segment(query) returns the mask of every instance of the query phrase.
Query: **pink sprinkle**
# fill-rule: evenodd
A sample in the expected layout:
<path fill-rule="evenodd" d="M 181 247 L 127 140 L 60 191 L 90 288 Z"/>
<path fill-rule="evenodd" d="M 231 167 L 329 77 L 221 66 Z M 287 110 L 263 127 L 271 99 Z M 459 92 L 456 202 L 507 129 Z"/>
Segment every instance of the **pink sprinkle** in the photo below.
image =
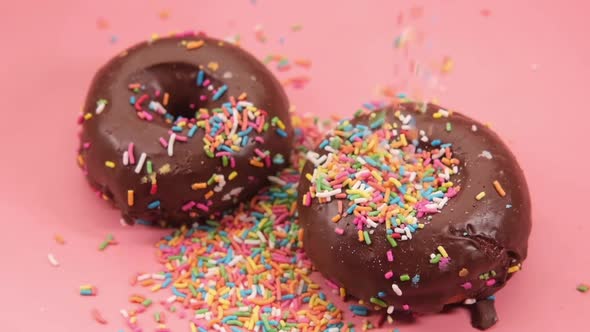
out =
<path fill-rule="evenodd" d="M 463 284 L 460 286 L 467 290 L 472 288 L 472 284 L 469 282 L 467 282 Z"/>
<path fill-rule="evenodd" d="M 339 289 L 338 285 L 330 280 L 328 279 L 326 279 L 326 284 L 330 287 L 334 289 Z"/>
<path fill-rule="evenodd" d="M 385 278 L 387 279 L 391 279 L 393 276 L 393 272 L 391 271 L 387 271 L 389 272 L 385 273 Z"/>
<path fill-rule="evenodd" d="M 203 82 L 203 86 L 206 87 L 210 84 L 210 80 L 208 79 L 207 79 Z"/>
<path fill-rule="evenodd" d="M 205 205 L 201 203 L 197 203 L 196 206 L 199 209 L 203 211 L 208 212 L 209 210 L 209 208 Z"/>
<path fill-rule="evenodd" d="M 405 304 L 401 307 L 405 310 L 408 311 L 410 308 L 411 307 L 407 304 Z"/>
<path fill-rule="evenodd" d="M 424 161 L 424 166 L 426 166 L 430 164 L 431 162 L 431 158 L 429 158 Z"/>
<path fill-rule="evenodd" d="M 236 167 L 236 163 L 235 158 L 231 157 L 230 157 L 230 164 L 231 168 L 235 168 Z"/>
<path fill-rule="evenodd" d="M 204 95 L 201 95 L 199 99 L 202 101 L 206 101 L 207 99 L 208 98 Z"/>
<path fill-rule="evenodd" d="M 387 253 L 387 258 L 389 262 L 393 262 L 394 258 L 393 254 L 391 250 L 388 250 Z"/>
<path fill-rule="evenodd" d="M 260 136 L 258 136 L 254 138 L 254 140 L 262 144 L 264 144 L 264 139 Z"/>
<path fill-rule="evenodd" d="M 87 142 L 83 144 L 83 148 L 85 149 L 89 149 L 91 145 L 91 143 L 89 142 Z"/>
<path fill-rule="evenodd" d="M 342 235 L 344 234 L 344 229 L 336 227 L 334 230 L 337 234 Z"/>
<path fill-rule="evenodd" d="M 194 207 L 196 203 L 193 201 L 191 201 L 183 205 L 181 209 L 185 212 L 189 210 L 193 207 Z"/>
<path fill-rule="evenodd" d="M 217 157 L 230 156 L 231 154 L 232 153 L 225 151 L 221 151 L 223 152 L 217 152 L 215 155 L 215 157 Z"/>
<path fill-rule="evenodd" d="M 132 143 L 129 143 L 128 148 L 129 161 L 131 165 L 135 164 L 134 146 L 134 143 L 130 142 Z"/>
<path fill-rule="evenodd" d="M 261 158 L 265 158 L 266 156 L 266 154 L 261 151 L 261 150 L 257 148 L 253 151 Z"/>
<path fill-rule="evenodd" d="M 158 97 L 160 96 L 161 92 L 160 90 L 156 90 L 155 92 L 155 96 Z"/>
<path fill-rule="evenodd" d="M 496 280 L 494 279 L 490 279 L 486 281 L 486 286 L 493 286 L 496 282 Z"/>
<path fill-rule="evenodd" d="M 153 120 L 153 116 L 149 113 L 145 111 L 142 111 L 142 112 L 144 116 L 147 121 L 151 121 Z"/>
<path fill-rule="evenodd" d="M 454 187 L 452 187 L 448 189 L 446 194 L 445 195 L 446 197 L 451 198 L 455 196 L 456 196 L 457 192 Z"/>
<path fill-rule="evenodd" d="M 187 136 L 179 135 L 177 134 L 175 138 L 176 141 L 185 142 L 189 141 Z"/>
<path fill-rule="evenodd" d="M 434 166 L 437 168 L 443 169 L 446 167 L 439 161 L 441 160 L 438 159 L 434 160 Z"/>
<path fill-rule="evenodd" d="M 159 141 L 164 148 L 167 148 L 168 144 L 168 143 L 164 138 L 160 137 L 159 140 Z"/>

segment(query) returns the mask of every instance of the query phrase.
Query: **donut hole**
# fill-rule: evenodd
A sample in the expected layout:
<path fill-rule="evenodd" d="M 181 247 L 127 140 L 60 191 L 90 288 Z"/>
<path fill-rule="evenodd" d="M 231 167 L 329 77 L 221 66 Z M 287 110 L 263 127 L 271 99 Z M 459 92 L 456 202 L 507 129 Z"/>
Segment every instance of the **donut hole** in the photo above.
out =
<path fill-rule="evenodd" d="M 182 117 L 190 119 L 195 118 L 195 112 L 201 108 L 209 108 L 208 104 L 219 87 L 224 85 L 206 73 L 200 86 L 197 83 L 197 78 L 201 69 L 199 66 L 182 62 L 167 62 L 153 65 L 130 76 L 130 84 L 141 84 L 142 93 L 148 93 L 155 100 L 164 106 L 168 114 L 177 117 Z"/>

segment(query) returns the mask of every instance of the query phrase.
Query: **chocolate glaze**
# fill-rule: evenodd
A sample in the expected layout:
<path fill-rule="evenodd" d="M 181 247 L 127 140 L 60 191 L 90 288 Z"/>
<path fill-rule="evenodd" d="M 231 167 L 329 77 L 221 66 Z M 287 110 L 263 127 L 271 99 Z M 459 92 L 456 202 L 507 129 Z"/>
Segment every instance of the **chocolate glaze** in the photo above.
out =
<path fill-rule="evenodd" d="M 380 292 L 386 293 L 382 300 L 395 307 L 396 312 L 407 304 L 414 313 L 438 312 L 447 304 L 460 303 L 468 299 L 486 299 L 504 286 L 513 273 L 508 273 L 508 268 L 519 264 L 527 257 L 527 243 L 531 228 L 531 205 L 526 182 L 523 173 L 514 156 L 497 135 L 485 126 L 461 114 L 454 113 L 447 119 L 434 119 L 432 114 L 441 108 L 432 104 L 421 110 L 423 105 L 404 103 L 397 106 L 388 107 L 376 112 L 385 112 L 386 121 L 400 123 L 394 116 L 395 109 L 401 109 L 403 114 L 410 114 L 415 118 L 417 128 L 425 131 L 430 138 L 453 144 L 453 155 L 461 160 L 460 173 L 451 177 L 451 181 L 462 186 L 457 196 L 449 200 L 448 205 L 420 230 L 413 234 L 413 240 L 398 242 L 397 248 L 392 248 L 384 236 L 385 225 L 381 224 L 375 229 L 371 246 L 358 241 L 356 229 L 351 215 L 344 217 L 336 223 L 330 219 L 338 213 L 337 199 L 321 204 L 314 198 L 310 207 L 299 204 L 300 221 L 304 231 L 304 248 L 316 267 L 324 276 L 346 289 L 348 294 L 367 303 Z M 396 282 L 403 291 L 403 296 L 397 296 L 391 288 L 392 280 L 386 280 L 384 274 L 391 269 L 397 279 L 401 274 L 420 275 L 420 280 L 416 285 L 411 282 Z M 430 264 L 429 257 L 440 244 L 445 248 L 452 260 L 443 271 L 435 264 Z M 309 191 L 310 181 L 303 175 L 299 186 L 300 198 Z M 490 287 L 478 276 L 493 271 L 496 284 Z M 492 185 L 493 180 L 499 180 L 506 192 L 506 197 L 500 197 Z M 313 173 L 314 164 L 307 161 L 302 174 Z M 366 114 L 351 121 L 367 125 L 369 118 Z M 478 201 L 474 198 L 480 191 L 487 191 L 485 199 Z M 385 253 L 391 249 L 395 258 L 392 263 L 387 260 Z M 472 288 L 467 290 L 460 286 L 467 282 L 472 282 Z M 446 122 L 452 122 L 452 132 L 445 131 Z M 492 160 L 481 155 L 484 150 L 491 152 Z M 344 229 L 344 235 L 339 235 L 333 230 L 337 227 Z M 464 268 L 468 270 L 468 275 L 461 277 L 458 272 Z M 318 154 L 328 154 L 325 150 L 317 148 Z M 472 125 L 477 125 L 477 132 L 472 131 Z M 491 324 L 478 324 L 485 328 Z"/>
<path fill-rule="evenodd" d="M 114 202 L 128 222 L 139 219 L 177 224 L 189 222 L 201 217 L 227 209 L 251 196 L 266 183 L 267 176 L 272 175 L 287 164 L 291 150 L 293 131 L 290 121 L 288 100 L 280 84 L 268 69 L 253 56 L 235 45 L 200 35 L 184 35 L 140 43 L 112 59 L 97 72 L 89 90 L 83 111 L 94 115 L 83 123 L 79 153 L 89 182 Z M 169 138 L 171 125 L 155 113 L 151 122 L 139 119 L 130 100 L 130 96 L 140 97 L 144 92 L 152 96 L 157 90 L 171 94 L 167 112 L 175 116 L 194 117 L 195 111 L 201 108 L 211 109 L 220 107 L 232 97 L 237 98 L 243 93 L 247 93 L 247 101 L 268 113 L 267 121 L 276 116 L 285 123 L 286 138 L 280 137 L 273 129 L 259 134 L 265 143 L 251 141 L 239 151 L 232 154 L 236 161 L 236 168 L 223 167 L 220 158 L 208 158 L 203 149 L 204 130 L 200 128 L 187 142 L 175 142 L 173 157 L 169 157 L 166 150 L 159 142 L 159 137 Z M 214 174 L 224 174 L 227 183 L 223 189 L 212 197 L 208 212 L 195 209 L 183 212 L 180 207 L 189 201 L 206 203 L 205 194 L 208 190 L 192 190 L 191 183 L 205 182 Z M 135 145 L 135 160 L 144 151 L 152 162 L 157 181 L 157 195 L 150 194 L 151 179 L 143 169 L 140 175 L 134 172 L 135 165 L 123 166 L 122 155 L 132 141 Z M 229 88 L 220 99 L 202 101 L 197 97 L 206 89 L 195 84 L 199 69 L 203 70 L 216 89 L 225 84 Z M 270 152 L 271 158 L 279 154 L 284 155 L 285 163 L 273 163 L 271 167 L 254 167 L 248 163 L 256 148 Z M 108 103 L 102 113 L 95 114 L 98 99 L 106 99 Z M 135 190 L 135 201 L 133 207 L 127 204 L 127 190 Z M 201 47 L 189 50 L 185 44 L 191 41 L 205 41 Z M 141 92 L 136 94 L 127 87 L 134 82 L 142 85 Z M 160 200 L 160 208 L 148 209 L 147 205 L 155 200 Z M 239 175 L 231 182 L 227 177 L 234 169 Z M 229 200 L 227 194 L 237 188 L 244 189 L 238 194 L 233 194 Z M 116 168 L 105 167 L 105 161 L 115 161 Z"/>

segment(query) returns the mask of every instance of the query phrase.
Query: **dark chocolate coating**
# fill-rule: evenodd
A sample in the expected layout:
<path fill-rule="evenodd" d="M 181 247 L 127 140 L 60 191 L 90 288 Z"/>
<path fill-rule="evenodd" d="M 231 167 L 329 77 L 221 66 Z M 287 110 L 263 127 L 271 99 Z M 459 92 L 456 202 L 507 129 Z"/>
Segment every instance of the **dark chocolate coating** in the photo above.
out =
<path fill-rule="evenodd" d="M 393 116 L 396 109 L 413 116 L 418 130 L 424 130 L 431 140 L 437 139 L 453 144 L 453 156 L 460 159 L 459 174 L 451 175 L 451 181 L 462 187 L 459 193 L 420 230 L 413 234 L 413 240 L 398 242 L 397 248 L 392 248 L 385 237 L 385 224 L 378 225 L 371 237 L 373 244 L 359 242 L 352 214 L 344 217 L 336 223 L 330 219 L 338 213 L 337 199 L 321 205 L 315 197 L 310 207 L 299 204 L 300 223 L 304 229 L 304 248 L 316 267 L 324 276 L 346 289 L 347 293 L 369 304 L 370 297 L 377 297 L 379 292 L 387 293 L 381 299 L 397 311 L 407 304 L 410 310 L 417 313 L 438 312 L 447 304 L 460 303 L 467 299 L 485 299 L 500 289 L 513 274 L 508 272 L 509 267 L 519 264 L 527 257 L 527 243 L 531 228 L 531 203 L 524 175 L 514 156 L 497 135 L 485 126 L 461 114 L 454 113 L 447 118 L 434 119 L 433 115 L 440 107 L 429 103 L 426 112 L 420 111 L 421 105 L 413 103 L 403 103 L 375 112 L 386 112 L 385 119 L 391 123 L 400 121 Z M 444 270 L 429 262 L 431 253 L 437 253 L 437 246 L 443 246 L 452 259 Z M 309 191 L 310 181 L 303 175 L 298 190 L 301 197 Z M 398 277 L 403 274 L 420 275 L 420 281 L 415 284 L 411 281 L 401 282 Z M 507 196 L 502 197 L 496 192 L 492 184 L 497 179 L 503 186 Z M 351 120 L 352 123 L 369 124 L 369 117 L 365 115 Z M 493 287 L 485 284 L 485 273 L 497 280 Z M 313 173 L 314 165 L 307 161 L 302 174 Z M 392 289 L 392 280 L 402 289 L 403 296 L 396 295 Z M 388 261 L 385 253 L 391 249 L 395 258 L 393 262 Z M 394 279 L 387 280 L 383 275 L 390 270 L 394 272 Z M 477 202 L 475 196 L 482 191 L 486 192 L 485 198 Z M 485 149 L 491 153 L 492 159 L 480 156 Z M 446 132 L 445 126 L 448 121 L 452 124 L 452 132 Z M 335 231 L 336 226 L 344 230 L 344 235 L 338 235 Z M 473 283 L 470 290 L 460 286 L 467 282 Z M 468 270 L 468 275 L 462 277 L 458 274 L 464 268 Z M 319 148 L 315 151 L 321 155 L 328 154 L 325 150 Z M 472 131 L 472 125 L 477 125 L 477 132 Z M 345 198 L 346 207 L 349 201 Z"/>
<path fill-rule="evenodd" d="M 292 147 L 293 130 L 290 121 L 288 100 L 280 84 L 270 71 L 252 55 L 237 46 L 201 35 L 184 35 L 140 43 L 112 59 L 97 72 L 89 90 L 84 107 L 84 114 L 92 113 L 93 117 L 83 122 L 79 152 L 90 183 L 112 200 L 129 222 L 139 219 L 170 224 L 186 223 L 227 209 L 255 194 L 267 181 L 267 176 L 274 174 L 288 163 Z M 268 113 L 267 122 L 276 115 L 285 124 L 287 137 L 280 136 L 272 129 L 249 137 L 262 136 L 264 144 L 252 140 L 238 152 L 232 152 L 237 167 L 222 166 L 221 158 L 208 158 L 203 148 L 204 130 L 200 128 L 187 142 L 175 142 L 174 154 L 171 158 L 159 141 L 160 137 L 169 140 L 171 125 L 155 113 L 151 122 L 139 119 L 130 100 L 131 95 L 138 98 L 145 93 L 153 95 L 157 90 L 169 93 L 171 99 L 166 109 L 174 116 L 192 117 L 199 108 L 217 109 L 231 97 L 237 98 L 243 93 L 247 93 L 247 101 Z M 192 190 L 190 184 L 208 181 L 213 173 L 225 175 L 226 184 L 221 191 L 214 194 L 206 212 L 195 208 L 188 211 L 181 210 L 181 206 L 190 201 L 206 203 L 205 194 L 210 190 Z M 151 161 L 157 178 L 157 194 L 150 194 L 151 180 L 144 167 L 140 175 L 134 172 L 135 165 L 123 166 L 122 155 L 132 141 L 135 145 L 135 160 L 139 159 L 143 151 Z M 196 80 L 200 68 L 217 89 L 224 84 L 229 88 L 217 102 L 210 98 L 203 102 L 198 96 L 207 92 L 205 87 L 197 87 Z M 268 152 L 271 158 L 279 154 L 284 155 L 285 163 L 272 163 L 271 167 L 256 167 L 249 164 L 256 148 Z M 107 99 L 108 103 L 102 113 L 94 115 L 98 99 Z M 204 41 L 204 46 L 189 50 L 185 42 Z M 135 200 L 133 207 L 127 204 L 127 190 L 134 190 Z M 140 93 L 134 93 L 127 85 L 138 82 L 142 87 Z M 147 205 L 155 200 L 161 201 L 158 208 L 148 210 Z M 237 188 L 244 188 L 241 192 L 228 198 L 227 194 Z M 105 167 L 105 161 L 115 161 L 116 168 Z M 234 170 L 239 173 L 231 182 L 227 176 Z M 90 147 L 84 148 L 84 143 L 90 143 Z M 187 136 L 187 130 L 179 134 Z"/>
<path fill-rule="evenodd" d="M 471 309 L 472 313 L 472 326 L 481 330 L 485 330 L 494 325 L 498 320 L 494 302 L 495 301 L 486 299 L 479 301 L 472 305 Z"/>

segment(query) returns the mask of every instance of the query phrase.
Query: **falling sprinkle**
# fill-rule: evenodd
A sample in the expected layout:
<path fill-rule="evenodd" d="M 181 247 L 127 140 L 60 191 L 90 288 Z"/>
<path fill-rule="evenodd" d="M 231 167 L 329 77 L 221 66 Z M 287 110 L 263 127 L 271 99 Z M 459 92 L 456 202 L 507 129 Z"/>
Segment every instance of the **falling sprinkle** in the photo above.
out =
<path fill-rule="evenodd" d="M 576 289 L 580 292 L 583 293 L 585 293 L 589 291 L 590 287 L 589 285 L 585 284 L 579 284 Z"/>
<path fill-rule="evenodd" d="M 294 32 L 297 32 L 302 30 L 303 26 L 304 25 L 299 24 L 295 24 L 291 26 L 291 30 Z"/>
<path fill-rule="evenodd" d="M 104 18 L 98 18 L 96 24 L 96 25 L 99 30 L 105 30 L 109 28 L 109 24 L 107 20 Z"/>
<path fill-rule="evenodd" d="M 94 308 L 93 310 L 92 308 L 91 314 L 93 319 L 100 324 L 104 325 L 108 324 L 108 322 L 102 315 L 98 309 Z"/>
<path fill-rule="evenodd" d="M 101 243 L 98 248 L 99 251 L 104 251 L 108 246 L 112 244 L 116 244 L 116 243 L 112 234 L 108 234 L 104 241 L 102 242 Z"/>
<path fill-rule="evenodd" d="M 58 267 L 59 265 L 59 263 L 53 254 L 49 253 L 48 255 L 48 259 L 51 265 L 55 267 Z"/>
<path fill-rule="evenodd" d="M 158 15 L 161 20 L 167 20 L 170 16 L 170 11 L 166 9 L 159 11 Z"/>
<path fill-rule="evenodd" d="M 54 238 L 55 242 L 61 245 L 63 245 L 67 242 L 65 240 L 61 235 L 57 234 L 53 236 L 55 237 Z"/>

